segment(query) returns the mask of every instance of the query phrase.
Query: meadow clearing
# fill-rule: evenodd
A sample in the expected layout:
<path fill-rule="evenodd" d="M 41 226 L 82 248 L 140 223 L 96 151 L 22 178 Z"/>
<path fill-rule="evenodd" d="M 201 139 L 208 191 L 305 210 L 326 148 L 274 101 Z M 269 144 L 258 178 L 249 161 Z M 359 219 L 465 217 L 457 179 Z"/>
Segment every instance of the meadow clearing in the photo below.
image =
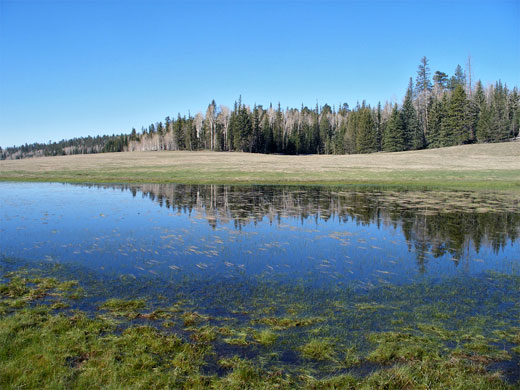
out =
<path fill-rule="evenodd" d="M 352 155 L 270 155 L 233 152 L 181 151 L 135 152 L 64 156 L 0 161 L 0 180 L 8 181 L 88 182 L 107 183 L 164 183 L 219 184 L 269 184 L 370 185 L 429 188 L 520 191 L 520 142 L 468 145 L 417 151 Z"/>

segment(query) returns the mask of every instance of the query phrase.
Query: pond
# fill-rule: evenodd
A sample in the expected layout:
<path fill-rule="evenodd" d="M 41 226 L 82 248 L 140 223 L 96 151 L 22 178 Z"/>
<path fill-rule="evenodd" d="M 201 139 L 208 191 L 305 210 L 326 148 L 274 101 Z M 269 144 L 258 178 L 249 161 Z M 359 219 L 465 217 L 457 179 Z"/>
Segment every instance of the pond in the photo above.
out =
<path fill-rule="evenodd" d="M 345 372 L 363 377 L 376 370 L 407 361 L 417 360 L 428 354 L 461 358 L 482 363 L 489 372 L 501 371 L 508 382 L 518 381 L 520 369 L 520 197 L 506 194 L 459 192 L 393 191 L 376 188 L 184 185 L 80 185 L 49 183 L 0 183 L 0 261 L 3 283 L 8 283 L 18 271 L 28 276 L 49 277 L 78 281 L 83 296 L 57 311 L 78 310 L 117 319 L 118 329 L 145 324 L 190 340 L 209 336 L 214 353 L 204 359 L 203 372 L 223 376 L 229 368 L 224 359 L 247 359 L 262 368 L 318 377 Z"/>

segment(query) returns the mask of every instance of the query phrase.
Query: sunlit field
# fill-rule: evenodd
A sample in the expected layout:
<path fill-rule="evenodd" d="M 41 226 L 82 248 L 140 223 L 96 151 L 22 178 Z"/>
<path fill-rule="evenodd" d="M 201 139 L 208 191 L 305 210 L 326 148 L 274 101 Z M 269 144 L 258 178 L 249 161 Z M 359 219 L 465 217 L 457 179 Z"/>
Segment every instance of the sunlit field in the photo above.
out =
<path fill-rule="evenodd" d="M 366 184 L 371 185 L 494 190 L 520 190 L 520 141 L 507 143 L 470 145 L 438 149 L 392 153 L 380 153 L 360 155 L 319 155 L 297 156 L 218 152 L 150 152 L 116 153 L 52 157 L 5 161 L 0 161 L 0 180 L 7 181 L 109 182 L 133 183 L 142 182 L 158 183 L 271 184 Z"/>

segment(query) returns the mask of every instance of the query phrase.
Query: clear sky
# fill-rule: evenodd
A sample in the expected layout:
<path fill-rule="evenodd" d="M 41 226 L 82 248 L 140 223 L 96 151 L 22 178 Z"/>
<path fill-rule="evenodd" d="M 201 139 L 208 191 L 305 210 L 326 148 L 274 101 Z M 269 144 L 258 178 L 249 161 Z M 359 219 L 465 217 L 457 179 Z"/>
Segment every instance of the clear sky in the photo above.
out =
<path fill-rule="evenodd" d="M 247 105 L 281 103 L 282 107 L 347 102 L 352 106 L 364 99 L 371 104 L 387 100 L 401 102 L 410 76 L 415 77 L 420 58 L 427 55 L 432 73 L 437 69 L 452 75 L 457 64 L 465 66 L 470 53 L 474 77 L 485 84 L 500 79 L 511 87 L 520 85 L 520 1 L 446 1 L 181 1 L 54 0 L 14 1 L 0 0 L 0 146 L 5 147 L 25 143 L 54 141 L 80 136 L 126 132 L 178 114 L 204 112 L 211 99 L 231 107 L 240 94 Z"/>

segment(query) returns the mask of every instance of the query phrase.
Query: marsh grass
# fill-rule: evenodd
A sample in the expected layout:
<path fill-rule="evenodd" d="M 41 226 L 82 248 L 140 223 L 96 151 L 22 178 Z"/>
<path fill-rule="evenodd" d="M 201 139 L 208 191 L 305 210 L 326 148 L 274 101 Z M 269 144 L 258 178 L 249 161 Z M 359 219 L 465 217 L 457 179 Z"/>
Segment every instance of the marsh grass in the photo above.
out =
<path fill-rule="evenodd" d="M 268 329 L 263 329 L 263 330 L 255 332 L 253 337 L 256 342 L 260 344 L 265 346 L 269 346 L 275 343 L 278 338 L 277 334 L 274 332 Z"/>
<path fill-rule="evenodd" d="M 105 300 L 91 306 L 93 311 L 78 310 L 83 303 L 68 297 L 77 289 L 87 288 L 90 300 L 95 293 L 80 281 L 68 282 L 60 277 L 33 276 L 31 271 L 3 272 L 0 285 L 0 381 L 5 389 L 26 388 L 53 388 L 58 389 L 117 388 L 270 389 L 416 389 L 513 389 L 518 384 L 508 384 L 498 372 L 486 370 L 488 363 L 513 359 L 520 340 L 519 325 L 507 317 L 479 316 L 473 311 L 482 303 L 472 290 L 463 293 L 460 286 L 452 292 L 444 285 L 428 287 L 427 292 L 432 302 L 424 302 L 425 285 L 384 287 L 378 293 L 375 289 L 360 295 L 344 290 L 336 290 L 328 308 L 325 299 L 319 300 L 321 308 L 311 308 L 309 302 L 302 300 L 301 289 L 273 288 L 274 310 L 261 311 L 262 303 L 269 302 L 270 288 L 265 286 L 248 298 L 250 304 L 246 315 L 210 316 L 200 302 L 196 312 L 175 293 L 173 302 L 169 297 L 133 299 L 106 296 L 108 290 L 102 292 Z M 459 299 L 461 323 L 449 329 L 454 318 L 432 317 L 432 313 L 453 311 L 451 304 L 440 305 L 436 302 L 449 296 L 473 296 L 473 299 Z M 487 287 L 499 292 L 505 284 L 515 291 L 520 282 L 517 277 L 496 275 Z M 360 305 L 377 303 L 380 292 L 385 296 L 384 310 L 359 310 Z M 410 311 L 410 316 L 402 315 L 402 323 L 391 325 L 390 317 Z M 393 330 L 372 331 L 369 335 L 358 328 L 376 329 L 382 326 Z M 485 297 L 492 303 L 499 299 L 492 294 Z M 293 359 L 284 360 L 285 353 L 292 353 Z M 275 313 L 293 313 L 289 316 L 274 316 Z M 372 368 L 361 375 L 364 366 Z M 221 293 L 215 288 L 213 295 Z M 165 308 L 157 306 L 161 301 Z"/>
<path fill-rule="evenodd" d="M 331 340 L 327 339 L 313 339 L 301 347 L 301 353 L 304 358 L 314 360 L 321 361 L 330 360 L 335 361 L 335 357 L 334 344 Z"/>

